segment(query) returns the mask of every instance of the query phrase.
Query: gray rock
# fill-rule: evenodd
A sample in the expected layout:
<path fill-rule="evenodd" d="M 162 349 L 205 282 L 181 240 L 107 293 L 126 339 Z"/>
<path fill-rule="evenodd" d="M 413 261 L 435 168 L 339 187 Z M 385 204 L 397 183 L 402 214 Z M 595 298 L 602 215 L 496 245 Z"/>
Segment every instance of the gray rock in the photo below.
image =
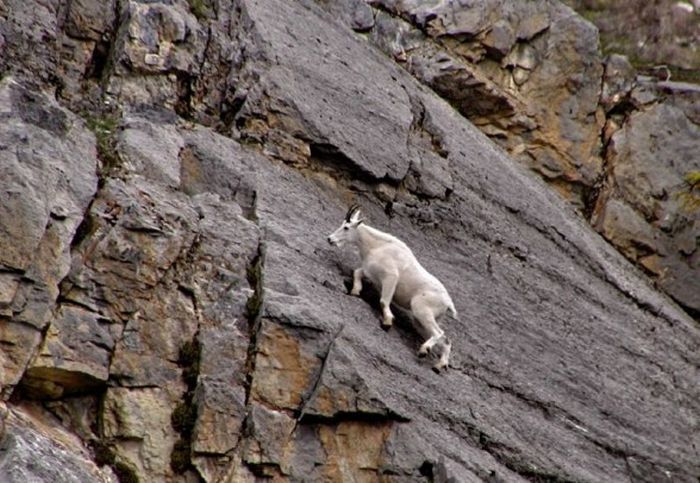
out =
<path fill-rule="evenodd" d="M 677 82 L 660 82 L 655 85 L 662 93 L 666 94 L 665 98 L 667 102 L 671 102 L 675 106 L 681 109 L 689 120 L 695 124 L 700 126 L 700 102 L 697 101 L 700 96 L 700 87 L 696 84 Z"/>
<path fill-rule="evenodd" d="M 265 313 L 256 346 L 258 351 L 253 378 L 253 398 L 282 409 L 297 407 L 335 374 L 354 373 L 377 391 L 377 399 L 395 412 L 412 418 L 409 423 L 391 422 L 392 427 L 411 426 L 435 452 L 448 441 L 455 454 L 474 455 L 450 465 L 451 474 L 466 480 L 481 475 L 537 474 L 592 481 L 611 477 L 626 478 L 626 455 L 640 454 L 682 479 L 697 472 L 688 448 L 692 423 L 677 411 L 678 400 L 665 399 L 662 419 L 650 394 L 666 394 L 671 380 L 662 377 L 655 389 L 643 382 L 650 367 L 680 363 L 687 375 L 695 371 L 684 360 L 698 336 L 693 322 L 652 290 L 629 265 L 541 189 L 541 185 L 519 170 L 444 104 L 429 96 L 424 104 L 435 133 L 444 133 L 441 140 L 455 188 L 448 202 L 436 201 L 403 209 L 394 219 L 386 219 L 381 206 L 360 194 L 369 222 L 407 239 L 421 260 L 446 283 L 469 322 L 445 321 L 448 333 L 457 333 L 455 370 L 440 380 L 414 358 L 417 342 L 412 329 L 398 329 L 387 334 L 377 330 L 377 316 L 362 301 L 347 297 L 337 267 L 347 277 L 353 267 L 352 257 L 336 254 L 324 247 L 323 236 L 337 225 L 347 207 L 334 196 L 339 186 L 323 177 L 302 178 L 292 168 L 256 162 L 258 218 L 270 235 L 264 272 Z M 351 358 L 341 370 L 331 358 L 326 366 L 321 363 L 334 334 L 343 329 L 335 344 L 346 344 L 363 356 Z M 586 341 L 592 324 L 596 331 L 614 334 L 615 343 L 593 347 Z M 649 338 L 644 334 L 680 330 L 683 338 Z M 273 18 L 264 18 L 258 28 L 281 29 Z M 690 391 L 680 403 L 692 412 L 695 403 Z M 310 215 L 314 220 L 314 230 L 301 230 Z M 320 441 L 331 454 L 344 448 Z M 555 449 L 549 443 L 553 438 L 562 444 Z M 409 93 L 419 89 L 407 83 Z M 518 435 L 507 429 L 517 425 Z"/>
<path fill-rule="evenodd" d="M 60 34 L 58 26 L 58 4 L 52 3 L 27 2 L 23 0 L 10 0 L 0 5 L 0 35 L 3 53 L 0 63 L 0 71 L 5 75 L 15 76 L 31 86 L 35 86 L 49 83 L 58 63 L 57 42 Z"/>
<path fill-rule="evenodd" d="M 30 392 L 33 397 L 45 397 L 58 398 L 75 393 L 91 392 L 108 380 L 110 359 L 116 342 L 108 330 L 109 321 L 101 320 L 97 314 L 76 306 L 62 305 L 51 324 L 42 344 L 26 371 L 22 381 L 23 389 Z M 49 391 L 44 390 L 47 383 Z"/>
<path fill-rule="evenodd" d="M 690 172 L 700 170 L 700 155 L 697 148 L 700 143 L 700 127 L 685 115 L 683 109 L 688 105 L 681 100 L 678 108 L 673 97 L 630 115 L 623 126 L 612 137 L 609 151 L 610 173 L 606 189 L 599 201 L 594 221 L 596 227 L 603 235 L 632 259 L 637 260 L 657 278 L 659 285 L 680 303 L 694 310 L 700 309 L 696 295 L 700 289 L 700 267 L 697 262 L 698 213 L 684 205 L 682 194 L 684 178 Z M 625 216 L 608 216 L 621 205 L 627 206 Z"/>
<path fill-rule="evenodd" d="M 74 38 L 85 39 L 89 39 L 97 41 L 101 40 L 103 36 L 111 32 L 115 19 L 115 15 L 114 0 L 106 2 L 95 2 L 88 0 L 71 0 L 68 4 L 66 23 L 64 27 L 67 34 Z"/>
<path fill-rule="evenodd" d="M 363 0 L 330 0 L 325 6 L 328 12 L 339 20 L 343 24 L 349 25 L 352 29 L 360 32 L 364 32 L 370 30 L 374 27 L 375 23 L 374 13 L 371 7 Z"/>
<path fill-rule="evenodd" d="M 528 44 L 518 44 L 508 55 L 504 60 L 507 66 L 518 67 L 530 71 L 534 70 L 539 62 L 537 58 L 537 52 L 533 47 Z"/>
<path fill-rule="evenodd" d="M 5 77 L 0 84 L 0 147 L 0 171 L 0 267 L 4 273 L 2 304 L 8 319 L 3 323 L 6 327 L 0 336 L 7 347 L 0 356 L 0 384 L 3 388 L 3 396 L 7 396 L 17 382 L 37 347 L 41 334 L 52 317 L 51 312 L 59 295 L 59 284 L 70 270 L 70 247 L 97 186 L 95 140 L 81 120 L 47 96 L 26 89 L 11 77 Z"/>
<path fill-rule="evenodd" d="M 194 39 L 200 34 L 199 25 L 194 16 L 189 12 L 185 2 L 175 2 L 171 5 L 152 3 L 143 4 L 130 1 L 125 7 L 120 24 L 121 29 L 117 33 L 117 48 L 115 61 L 117 72 L 123 72 L 126 66 L 148 73 L 178 71 L 190 71 L 197 60 L 197 44 Z"/>
<path fill-rule="evenodd" d="M 508 2 L 490 0 L 465 4 L 445 2 L 412 2 L 378 1 L 372 3 L 379 7 L 376 24 L 369 34 L 370 40 L 445 99 L 520 161 L 541 174 L 567 199 L 582 207 L 586 201 L 586 192 L 593 187 L 602 173 L 600 134 L 603 125 L 602 112 L 597 114 L 602 72 L 596 29 L 562 4 L 550 2 Z"/>
<path fill-rule="evenodd" d="M 48 415 L 37 415 L 37 409 L 10 408 L 4 418 L 5 428 L 0 434 L 0 480 L 9 483 L 29 482 L 34 483 L 46 483 L 58 481 L 69 483 L 117 483 L 117 477 L 107 468 L 99 468 L 91 459 L 90 455 L 78 438 L 64 429 Z"/>
<path fill-rule="evenodd" d="M 631 91 L 631 98 L 637 108 L 641 110 L 658 99 L 659 96 L 655 86 L 652 82 L 644 81 L 646 82 L 642 82 Z"/>
<path fill-rule="evenodd" d="M 102 436 L 116 443 L 118 458 L 131 468 L 136 477 L 141 478 L 147 477 L 156 481 L 163 481 L 172 476 L 170 460 L 172 449 L 177 439 L 171 428 L 171 412 L 179 398 L 158 387 L 130 388 L 113 387 L 108 389 L 104 395 L 101 412 Z"/>
<path fill-rule="evenodd" d="M 601 103 L 606 110 L 610 110 L 621 102 L 630 92 L 634 85 L 636 73 L 629 61 L 625 56 L 613 54 L 606 59 L 601 96 Z"/>
<path fill-rule="evenodd" d="M 357 169 L 374 178 L 398 181 L 404 177 L 408 169 L 405 132 L 411 121 L 410 103 L 402 88 L 388 90 L 382 86 L 397 85 L 398 68 L 381 61 L 381 57 L 375 54 L 367 55 L 363 42 L 348 35 L 342 45 L 335 42 L 334 32 L 318 8 L 281 2 L 268 5 L 243 2 L 243 10 L 257 38 L 258 55 L 277 61 L 257 68 L 254 55 L 239 76 L 250 70 L 256 70 L 255 85 L 237 87 L 247 89 L 246 101 L 237 116 L 238 123 L 243 124 L 246 118 L 264 119 L 262 138 L 268 131 L 280 129 L 311 144 L 311 156 L 328 157 L 347 169 Z M 368 110 L 357 102 L 360 96 L 369 104 Z M 250 123 L 242 129 L 244 135 L 256 125 Z M 381 150 L 365 150 L 370 144 Z M 303 66 L 323 66 L 308 70 Z M 303 46 L 317 45 L 313 50 Z"/>
<path fill-rule="evenodd" d="M 294 429 L 295 421 L 283 412 L 267 409 L 260 405 L 256 405 L 251 410 L 247 429 L 251 435 L 246 440 L 246 446 L 243 452 L 243 459 L 253 465 L 269 464 L 279 464 L 285 457 L 284 452 L 287 439 Z"/>
<path fill-rule="evenodd" d="M 512 25 L 507 21 L 503 19 L 495 23 L 494 24 L 484 38 L 482 42 L 487 49 L 491 49 L 493 51 L 497 58 L 502 58 L 510 52 L 516 39 Z"/>
<path fill-rule="evenodd" d="M 64 228 L 55 228 L 63 237 L 70 236 L 82 218 L 82 213 L 93 194 L 97 185 L 95 152 L 93 137 L 78 118 L 47 97 L 27 90 L 11 78 L 6 77 L 0 85 L 0 111 L 3 118 L 2 145 L 16 147 L 13 151 L 3 150 L 3 164 L 4 168 L 0 232 L 3 236 L 5 249 L 0 257 L 0 263 L 9 269 L 28 271 L 32 264 L 32 259 L 40 250 L 41 240 L 52 218 L 56 225 Z M 71 241 L 63 239 L 64 244 Z"/>
<path fill-rule="evenodd" d="M 525 11 L 519 16 L 519 20 L 517 34 L 517 38 L 521 40 L 530 40 L 537 35 L 549 28 L 552 21 L 552 14 L 547 4 L 536 2 L 528 2 L 530 3 L 520 6 L 525 8 Z"/>
<path fill-rule="evenodd" d="M 166 185 L 135 176 L 121 180 L 111 179 L 102 186 L 88 212 L 91 229 L 90 234 L 74 247 L 74 261 L 69 275 L 63 283 L 65 303 L 85 306 L 109 323 L 107 328 L 116 342 L 110 350 L 108 363 L 110 384 L 106 391 L 100 417 L 103 422 L 98 436 L 109 444 L 116 464 L 126 466 L 132 474 L 142 479 L 164 480 L 173 477 L 170 461 L 173 448 L 180 436 L 171 425 L 171 416 L 187 391 L 182 375 L 181 348 L 195 338 L 198 328 L 197 306 L 192 297 L 193 285 L 179 279 L 195 244 L 199 216 L 188 195 L 174 191 Z M 88 362 L 84 355 L 80 362 Z"/>
<path fill-rule="evenodd" d="M 208 38 L 206 31 L 190 11 L 188 2 L 177 1 L 169 4 L 129 2 L 124 4 L 118 28 L 114 35 L 113 46 L 110 52 L 108 68 L 104 74 L 106 102 L 117 104 L 121 102 L 137 105 L 161 106 L 182 112 L 193 110 L 188 98 L 192 88 L 190 77 L 195 76 L 202 65 Z M 132 69 L 150 75 L 132 75 Z"/>
<path fill-rule="evenodd" d="M 180 176 L 178 158 L 180 152 L 184 147 L 184 142 L 173 125 L 165 124 L 156 124 L 131 118 L 124 122 L 118 134 L 117 145 L 123 164 L 123 169 L 128 172 L 142 175 L 149 179 L 174 187 L 180 186 Z"/>

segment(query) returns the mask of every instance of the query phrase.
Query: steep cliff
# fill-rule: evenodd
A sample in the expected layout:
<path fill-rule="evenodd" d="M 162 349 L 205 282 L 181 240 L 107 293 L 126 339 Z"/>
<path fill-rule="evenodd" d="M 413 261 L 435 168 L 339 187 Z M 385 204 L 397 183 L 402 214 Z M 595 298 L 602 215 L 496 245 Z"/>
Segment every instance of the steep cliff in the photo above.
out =
<path fill-rule="evenodd" d="M 596 30 L 559 3 L 541 1 L 508 10 L 505 2 L 474 2 L 457 10 L 415 2 L 353 2 L 266 0 L 123 2 L 9 0 L 0 7 L 0 69 L 0 385 L 2 391 L 0 479 L 4 481 L 539 481 L 695 481 L 700 475 L 700 326 L 593 229 L 573 206 L 591 209 L 596 227 L 620 247 L 640 245 L 618 236 L 611 207 L 636 211 L 648 199 L 630 172 L 651 169 L 639 152 L 669 146 L 680 135 L 689 168 L 697 164 L 697 91 L 690 86 L 627 83 L 598 59 Z M 416 354 L 420 339 L 405 313 L 389 333 L 379 329 L 379 311 L 371 289 L 357 299 L 346 294 L 356 255 L 332 249 L 325 240 L 353 201 L 361 204 L 371 224 L 404 238 L 425 266 L 445 283 L 461 316 L 441 322 L 453 341 L 453 368 L 438 377 Z M 697 283 L 697 222 L 689 228 L 676 213 L 663 260 L 677 260 L 687 280 L 668 292 L 692 310 Z M 644 126 L 659 130 L 659 115 L 678 123 L 649 147 L 640 146 Z M 545 175 L 572 206 L 525 166 Z M 648 251 L 632 253 L 651 271 Z M 658 181 L 676 184 L 682 169 Z"/>
<path fill-rule="evenodd" d="M 657 282 L 659 287 L 696 315 L 700 309 L 700 252 L 698 245 L 700 216 L 696 210 L 688 210 L 683 199 L 686 175 L 700 171 L 699 86 L 685 83 L 657 82 L 653 78 L 637 75 L 629 60 L 616 54 L 601 60 L 596 28 L 557 2 L 507 2 L 496 0 L 467 3 L 460 7 L 450 2 L 400 2 L 387 0 L 373 1 L 374 11 L 361 0 L 346 2 L 324 2 L 326 8 L 343 20 L 346 25 L 366 33 L 367 38 L 422 82 L 432 88 L 515 159 L 540 174 L 545 181 L 583 213 L 602 234 Z M 665 14 L 671 9 L 667 2 L 646 6 L 644 11 Z"/>

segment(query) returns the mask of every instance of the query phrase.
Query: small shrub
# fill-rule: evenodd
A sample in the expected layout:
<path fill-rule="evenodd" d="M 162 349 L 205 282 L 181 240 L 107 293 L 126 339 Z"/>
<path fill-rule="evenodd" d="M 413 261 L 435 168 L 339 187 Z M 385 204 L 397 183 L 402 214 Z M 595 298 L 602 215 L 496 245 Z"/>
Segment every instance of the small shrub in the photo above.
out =
<path fill-rule="evenodd" d="M 114 137 L 119 123 L 117 117 L 112 115 L 94 116 L 88 115 L 86 118 L 86 123 L 89 129 L 95 134 L 96 140 L 96 145 L 98 157 L 102 163 L 102 175 L 110 175 L 120 166 L 120 160 L 116 148 L 116 142 Z"/>
<path fill-rule="evenodd" d="M 700 208 L 700 171 L 691 171 L 684 176 L 684 181 L 680 191 L 679 191 L 678 195 L 684 208 L 689 211 L 694 211 Z"/>
<path fill-rule="evenodd" d="M 195 425 L 197 416 L 197 407 L 193 403 L 182 402 L 177 405 L 171 416 L 171 423 L 174 429 L 179 433 L 185 435 L 191 435 Z"/>
<path fill-rule="evenodd" d="M 120 483 L 139 483 L 139 480 L 134 469 L 129 465 L 125 463 L 121 462 L 117 462 L 113 465 L 113 469 Z"/>
<path fill-rule="evenodd" d="M 208 9 L 209 11 L 208 6 L 204 0 L 188 0 L 189 5 L 191 11 L 196 18 L 200 20 L 207 18 Z"/>
<path fill-rule="evenodd" d="M 180 438 L 175 444 L 172 451 L 170 465 L 172 470 L 177 474 L 182 474 L 190 468 L 191 464 L 191 447 L 189 441 Z"/>

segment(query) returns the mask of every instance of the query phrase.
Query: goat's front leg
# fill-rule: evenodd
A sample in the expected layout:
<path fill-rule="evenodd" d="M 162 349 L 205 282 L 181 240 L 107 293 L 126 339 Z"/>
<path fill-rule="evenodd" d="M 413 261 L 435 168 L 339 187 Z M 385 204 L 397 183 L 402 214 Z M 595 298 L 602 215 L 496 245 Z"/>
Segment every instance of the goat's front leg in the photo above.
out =
<path fill-rule="evenodd" d="M 398 274 L 390 273 L 386 275 L 382 281 L 380 304 L 383 314 L 382 327 L 388 330 L 393 325 L 394 317 L 390 309 L 390 305 L 393 298 L 398 280 Z"/>
<path fill-rule="evenodd" d="M 354 296 L 359 296 L 361 292 L 362 288 L 362 282 L 363 272 L 362 268 L 354 269 L 353 276 L 353 283 L 352 288 L 350 294 Z"/>

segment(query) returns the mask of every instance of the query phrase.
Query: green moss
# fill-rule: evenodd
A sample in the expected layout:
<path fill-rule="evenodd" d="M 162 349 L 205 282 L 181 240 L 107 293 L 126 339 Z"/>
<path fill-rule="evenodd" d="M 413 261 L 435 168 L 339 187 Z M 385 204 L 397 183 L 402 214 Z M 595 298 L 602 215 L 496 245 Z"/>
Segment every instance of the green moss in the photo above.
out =
<path fill-rule="evenodd" d="M 114 464 L 116 458 L 113 446 L 101 440 L 97 440 L 92 443 L 92 447 L 94 455 L 94 460 L 97 465 L 100 466 L 108 465 L 111 466 Z"/>
<path fill-rule="evenodd" d="M 209 7 L 205 1 L 206 0 L 188 0 L 188 2 L 190 9 L 193 14 L 197 19 L 201 20 L 206 18 L 209 11 Z"/>
<path fill-rule="evenodd" d="M 182 377 L 189 390 L 193 390 L 195 389 L 199 372 L 199 365 L 201 353 L 201 344 L 195 339 L 183 344 L 179 350 L 178 363 L 183 368 Z"/>
<path fill-rule="evenodd" d="M 125 463 L 121 462 L 117 462 L 113 465 L 113 469 L 120 483 L 139 483 L 139 479 L 134 469 L 129 465 Z"/>
<path fill-rule="evenodd" d="M 181 402 L 176 406 L 171 415 L 171 422 L 173 429 L 179 433 L 180 437 L 173 447 L 170 464 L 175 473 L 181 474 L 192 468 L 191 455 L 191 440 L 197 418 L 198 408 L 194 400 L 194 392 L 196 388 L 199 372 L 201 353 L 201 345 L 196 337 L 192 340 L 186 342 L 179 348 L 178 363 L 182 368 L 182 377 L 187 386 L 187 390 Z"/>
<path fill-rule="evenodd" d="M 695 211 L 700 209 L 700 170 L 696 171 L 689 171 L 684 177 L 684 183 L 681 189 L 677 194 L 678 198 L 680 199 L 684 209 L 688 211 Z"/>
<path fill-rule="evenodd" d="M 700 69 L 684 69 L 674 66 L 668 66 L 671 73 L 671 80 L 678 82 L 687 82 L 691 83 L 700 84 Z"/>
<path fill-rule="evenodd" d="M 691 190 L 700 190 L 700 171 L 691 171 L 685 175 L 684 180 L 685 182 Z"/>
<path fill-rule="evenodd" d="M 251 321 L 255 320 L 259 314 L 262 304 L 262 298 L 256 290 L 248 299 L 246 303 L 246 316 L 250 322 Z"/>
<path fill-rule="evenodd" d="M 104 175 L 112 174 L 120 165 L 120 159 L 117 152 L 114 136 L 118 127 L 119 122 L 117 116 L 105 114 L 100 116 L 86 115 L 85 118 L 87 126 L 95 135 L 98 158 L 102 161 L 102 170 Z"/>
<path fill-rule="evenodd" d="M 197 416 L 197 406 L 191 402 L 184 401 L 177 405 L 171 416 L 171 423 L 174 429 L 179 433 L 183 435 L 191 435 L 195 425 Z"/>
<path fill-rule="evenodd" d="M 139 479 L 133 467 L 125 462 L 118 461 L 112 444 L 102 440 L 92 441 L 91 447 L 93 451 L 95 463 L 99 466 L 111 466 L 120 483 L 139 483 Z"/>
<path fill-rule="evenodd" d="M 583 18 L 584 18 L 590 22 L 595 24 L 597 19 L 600 15 L 600 11 L 598 11 L 590 9 L 584 9 L 578 12 Z"/>
<path fill-rule="evenodd" d="M 175 443 L 171 456 L 170 467 L 177 474 L 183 474 L 191 465 L 191 447 L 190 442 L 182 439 Z"/>

